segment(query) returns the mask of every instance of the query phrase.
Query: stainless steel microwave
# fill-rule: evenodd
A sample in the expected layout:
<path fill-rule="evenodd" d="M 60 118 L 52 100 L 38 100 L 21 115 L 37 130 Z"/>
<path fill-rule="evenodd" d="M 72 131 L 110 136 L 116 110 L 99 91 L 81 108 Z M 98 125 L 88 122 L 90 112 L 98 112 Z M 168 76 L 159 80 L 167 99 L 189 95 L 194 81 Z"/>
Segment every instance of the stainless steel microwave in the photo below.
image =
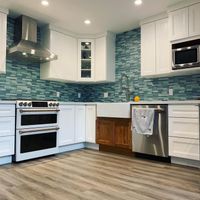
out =
<path fill-rule="evenodd" d="M 200 67 L 200 41 L 198 40 L 194 40 L 196 41 L 192 41 L 176 44 L 172 45 L 172 69 L 175 70 L 187 68 Z"/>

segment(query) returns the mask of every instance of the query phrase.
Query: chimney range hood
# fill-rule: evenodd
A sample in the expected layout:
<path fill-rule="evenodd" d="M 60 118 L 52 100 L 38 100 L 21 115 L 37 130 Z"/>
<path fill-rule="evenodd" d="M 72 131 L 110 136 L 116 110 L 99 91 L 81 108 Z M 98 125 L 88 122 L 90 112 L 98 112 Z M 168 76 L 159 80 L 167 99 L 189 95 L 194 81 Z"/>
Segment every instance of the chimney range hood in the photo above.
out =
<path fill-rule="evenodd" d="M 51 52 L 47 49 L 42 47 L 37 41 L 37 21 L 29 17 L 23 15 L 19 17 L 18 17 L 15 22 L 14 39 L 14 45 L 8 48 L 7 51 L 7 57 L 11 59 L 20 61 L 24 62 L 37 63 L 42 63 L 51 61 L 57 59 L 57 55 Z"/>

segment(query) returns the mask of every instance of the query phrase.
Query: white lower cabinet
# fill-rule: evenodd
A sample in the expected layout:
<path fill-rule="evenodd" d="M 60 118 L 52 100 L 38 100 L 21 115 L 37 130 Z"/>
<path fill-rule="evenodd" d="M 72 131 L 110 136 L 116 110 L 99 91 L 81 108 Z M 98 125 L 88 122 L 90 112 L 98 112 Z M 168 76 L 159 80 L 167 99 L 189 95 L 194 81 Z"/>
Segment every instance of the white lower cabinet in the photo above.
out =
<path fill-rule="evenodd" d="M 84 142 L 85 142 L 85 106 L 67 105 L 61 105 L 60 108 L 59 119 L 58 121 L 60 130 L 59 131 L 59 146 L 63 146 L 77 143 Z"/>
<path fill-rule="evenodd" d="M 195 139 L 199 139 L 199 119 L 187 118 L 169 118 L 169 136 L 176 137 L 188 138 Z"/>
<path fill-rule="evenodd" d="M 59 146 L 69 145 L 70 144 L 74 144 L 75 142 L 75 106 L 71 105 L 61 105 L 60 108 L 59 118 L 58 121 L 60 130 L 59 131 Z"/>
<path fill-rule="evenodd" d="M 94 143 L 96 142 L 96 105 L 61 105 L 60 107 L 60 111 L 58 119 L 59 131 L 59 146 L 64 146 L 83 142 Z"/>
<path fill-rule="evenodd" d="M 79 105 L 81 106 L 76 106 L 75 109 L 75 142 L 77 143 L 81 142 L 85 142 L 85 135 L 86 123 L 85 116 L 86 118 L 85 105 Z"/>
<path fill-rule="evenodd" d="M 86 108 L 86 142 L 92 143 L 96 143 L 96 105 L 87 105 Z"/>
<path fill-rule="evenodd" d="M 0 157 L 2 157 L 14 155 L 15 134 L 15 105 L 3 104 L 1 104 L 0 107 Z"/>
<path fill-rule="evenodd" d="M 184 138 L 170 137 L 169 140 L 169 155 L 172 156 L 177 157 L 194 160 L 200 160 L 199 144 L 199 140 L 193 139 Z"/>
<path fill-rule="evenodd" d="M 199 118 L 199 107 L 194 105 L 170 105 L 169 108 L 169 155 L 173 157 L 183 158 L 187 159 L 196 160 L 200 160 L 200 139 Z"/>
<path fill-rule="evenodd" d="M 0 157 L 8 156 L 13 155 L 14 155 L 14 136 L 6 136 L 4 137 L 0 137 Z"/>

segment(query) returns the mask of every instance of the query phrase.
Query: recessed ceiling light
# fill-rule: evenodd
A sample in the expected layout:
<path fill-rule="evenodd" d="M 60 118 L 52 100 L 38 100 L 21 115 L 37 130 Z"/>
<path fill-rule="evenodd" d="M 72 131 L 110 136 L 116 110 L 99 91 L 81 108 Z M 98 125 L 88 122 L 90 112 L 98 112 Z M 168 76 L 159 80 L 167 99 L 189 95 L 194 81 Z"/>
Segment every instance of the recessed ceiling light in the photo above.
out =
<path fill-rule="evenodd" d="M 142 4 L 142 0 L 135 0 L 134 2 L 136 6 L 138 6 Z"/>
<path fill-rule="evenodd" d="M 88 20 L 86 20 L 83 22 L 87 25 L 91 24 L 91 21 L 87 19 Z"/>
<path fill-rule="evenodd" d="M 49 2 L 46 0 L 42 0 L 41 3 L 42 5 L 47 7 L 48 5 L 49 7 Z"/>

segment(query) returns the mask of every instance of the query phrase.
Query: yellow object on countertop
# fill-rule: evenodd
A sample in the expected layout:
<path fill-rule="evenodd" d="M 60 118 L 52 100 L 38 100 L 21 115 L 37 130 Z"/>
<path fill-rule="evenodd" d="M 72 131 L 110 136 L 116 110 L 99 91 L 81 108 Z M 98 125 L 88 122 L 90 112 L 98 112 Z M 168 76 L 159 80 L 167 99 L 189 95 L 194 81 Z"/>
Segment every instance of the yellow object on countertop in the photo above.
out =
<path fill-rule="evenodd" d="M 134 99 L 135 102 L 139 102 L 140 101 L 140 97 L 139 96 L 135 96 Z"/>

